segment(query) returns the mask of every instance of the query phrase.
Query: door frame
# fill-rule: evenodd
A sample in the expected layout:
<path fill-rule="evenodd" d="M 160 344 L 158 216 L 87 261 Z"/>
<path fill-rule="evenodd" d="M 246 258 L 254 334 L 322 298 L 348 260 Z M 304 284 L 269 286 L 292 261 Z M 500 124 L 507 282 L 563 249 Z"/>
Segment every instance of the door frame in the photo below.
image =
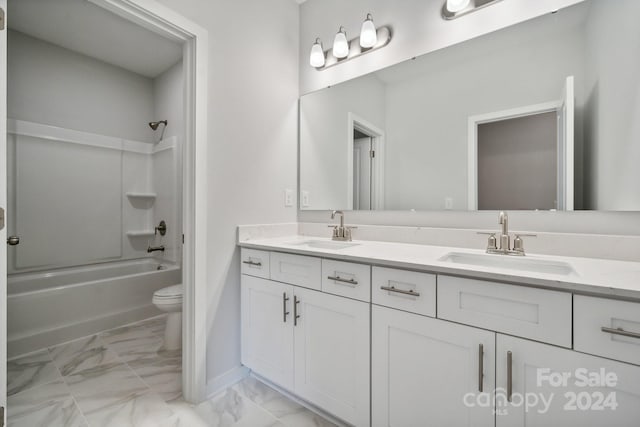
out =
<path fill-rule="evenodd" d="M 478 115 L 470 116 L 468 120 L 468 186 L 468 211 L 478 210 L 478 181 L 477 177 L 478 169 L 478 126 L 482 124 L 551 112 L 558 111 L 562 104 L 561 100 L 548 102 L 494 112 Z"/>
<path fill-rule="evenodd" d="M 5 47 L 0 53 L 3 57 L 0 61 L 0 208 L 5 209 L 5 224 L 0 230 L 0 245 L 6 241 L 7 233 L 6 221 L 7 201 L 7 159 L 6 155 L 7 125 L 7 31 L 6 21 L 7 17 L 7 0 L 0 0 L 0 8 L 5 12 L 4 29 L 0 31 L 0 46 Z M 6 308 L 7 300 L 7 248 L 5 243 L 0 251 L 0 271 L 4 271 L 0 278 L 0 409 L 1 415 L 0 425 L 6 425 L 7 373 L 7 312 Z"/>
<path fill-rule="evenodd" d="M 206 399 L 207 275 L 207 170 L 208 38 L 208 32 L 197 24 L 154 0 L 88 0 L 94 4 L 104 8 L 138 25 L 183 45 L 184 105 L 185 131 L 183 149 L 183 229 L 184 236 L 182 269 L 183 297 L 183 353 L 182 362 L 183 396 L 188 402 L 198 403 Z"/>
<path fill-rule="evenodd" d="M 373 146 L 376 153 L 372 163 L 374 170 L 374 178 L 371 183 L 373 187 L 372 195 L 373 199 L 371 205 L 374 210 L 384 210 L 384 168 L 385 146 L 385 135 L 384 131 L 372 123 L 351 112 L 348 112 L 347 129 L 347 196 L 347 205 L 349 210 L 353 210 L 353 176 L 354 172 L 353 165 L 354 135 L 354 129 L 362 132 L 371 137 Z"/>

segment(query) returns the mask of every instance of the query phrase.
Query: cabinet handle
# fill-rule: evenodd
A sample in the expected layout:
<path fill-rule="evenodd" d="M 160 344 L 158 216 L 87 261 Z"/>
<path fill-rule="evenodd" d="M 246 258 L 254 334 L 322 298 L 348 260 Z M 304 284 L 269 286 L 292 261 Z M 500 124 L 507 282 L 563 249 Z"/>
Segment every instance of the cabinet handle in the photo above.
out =
<path fill-rule="evenodd" d="M 478 382 L 478 386 L 479 392 L 483 393 L 483 372 L 484 368 L 483 364 L 484 354 L 483 344 L 479 344 L 479 356 L 478 363 L 479 361 Z"/>
<path fill-rule="evenodd" d="M 629 337 L 633 338 L 640 339 L 640 333 L 638 333 L 627 331 L 621 328 L 617 328 L 617 329 L 605 327 L 601 327 L 601 331 L 607 333 Z"/>
<path fill-rule="evenodd" d="M 260 267 L 262 266 L 262 263 L 260 262 L 255 262 L 251 260 L 247 260 L 249 261 L 243 261 L 243 263 L 248 265 Z"/>
<path fill-rule="evenodd" d="M 507 355 L 507 400 L 508 402 L 512 402 L 512 368 L 512 352 L 508 350 Z"/>
<path fill-rule="evenodd" d="M 298 313 L 298 305 L 300 302 L 300 300 L 294 294 L 294 326 L 297 326 L 298 320 L 300 317 L 300 315 Z"/>
<path fill-rule="evenodd" d="M 389 286 L 381 286 L 380 289 L 386 291 L 407 295 L 418 297 L 420 296 L 420 293 L 412 290 L 405 291 L 407 290 L 396 289 L 394 286 L 387 287 Z"/>
<path fill-rule="evenodd" d="M 353 285 L 357 285 L 358 283 L 359 282 L 354 279 L 345 279 L 338 276 L 328 276 L 327 279 L 339 282 L 346 283 Z"/>
<path fill-rule="evenodd" d="M 283 322 L 286 323 L 287 319 L 287 315 L 291 314 L 287 311 L 287 302 L 289 299 L 287 296 L 286 292 L 283 292 Z"/>

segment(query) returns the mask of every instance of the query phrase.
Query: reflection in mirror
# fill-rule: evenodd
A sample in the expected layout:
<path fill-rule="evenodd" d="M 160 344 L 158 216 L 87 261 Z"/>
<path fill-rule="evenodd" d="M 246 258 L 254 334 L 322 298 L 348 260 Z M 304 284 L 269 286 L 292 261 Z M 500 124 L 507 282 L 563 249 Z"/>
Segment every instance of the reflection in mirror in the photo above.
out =
<path fill-rule="evenodd" d="M 301 209 L 468 210 L 483 209 L 536 210 L 640 210 L 640 168 L 636 168 L 640 154 L 640 57 L 637 53 L 640 28 L 633 19 L 640 14 L 640 2 L 631 0 L 608 1 L 591 0 L 358 78 L 302 97 L 300 101 L 300 175 Z"/>

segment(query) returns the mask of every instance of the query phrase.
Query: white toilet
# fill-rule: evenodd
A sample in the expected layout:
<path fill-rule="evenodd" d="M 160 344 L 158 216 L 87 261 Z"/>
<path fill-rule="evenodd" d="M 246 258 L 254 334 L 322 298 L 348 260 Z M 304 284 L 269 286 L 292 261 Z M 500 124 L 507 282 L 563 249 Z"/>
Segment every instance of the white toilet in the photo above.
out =
<path fill-rule="evenodd" d="M 160 289 L 154 293 L 152 301 L 155 306 L 162 311 L 168 313 L 166 322 L 164 348 L 167 350 L 176 350 L 181 348 L 182 342 L 182 314 L 183 292 L 183 285 L 179 284 Z"/>

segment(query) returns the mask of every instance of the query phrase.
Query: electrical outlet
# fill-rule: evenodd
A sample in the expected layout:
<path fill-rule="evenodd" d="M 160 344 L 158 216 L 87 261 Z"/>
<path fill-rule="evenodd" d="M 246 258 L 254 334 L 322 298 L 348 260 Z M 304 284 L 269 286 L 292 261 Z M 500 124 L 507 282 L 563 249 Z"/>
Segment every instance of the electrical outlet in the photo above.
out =
<path fill-rule="evenodd" d="M 452 210 L 453 208 L 453 198 L 449 197 L 446 197 L 445 200 L 445 210 Z"/>
<path fill-rule="evenodd" d="M 302 191 L 301 194 L 302 203 L 302 207 L 310 207 L 310 196 L 309 191 Z"/>
<path fill-rule="evenodd" d="M 286 189 L 284 192 L 284 201 L 285 207 L 292 207 L 293 205 L 293 190 L 289 189 Z"/>

